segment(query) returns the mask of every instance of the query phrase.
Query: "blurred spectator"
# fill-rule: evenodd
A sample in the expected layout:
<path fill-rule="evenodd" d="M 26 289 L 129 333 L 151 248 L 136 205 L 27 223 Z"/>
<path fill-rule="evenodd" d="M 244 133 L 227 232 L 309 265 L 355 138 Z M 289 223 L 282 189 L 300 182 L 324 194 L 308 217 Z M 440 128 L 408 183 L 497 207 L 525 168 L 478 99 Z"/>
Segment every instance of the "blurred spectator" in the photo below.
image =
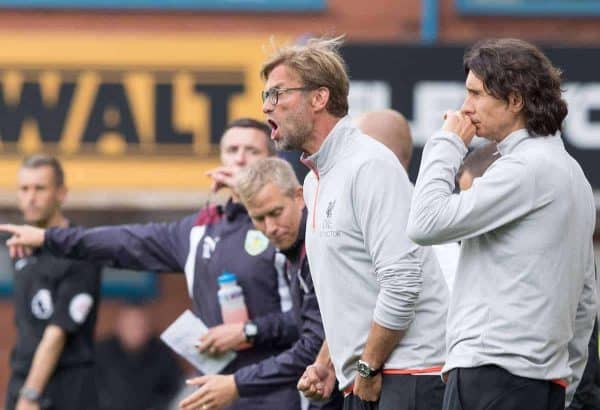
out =
<path fill-rule="evenodd" d="M 496 161 L 500 156 L 495 142 L 489 142 L 479 146 L 473 150 L 464 158 L 463 162 L 458 171 L 456 178 L 456 184 L 462 192 L 470 188 L 471 188 L 475 179 L 482 176 L 492 163 Z"/>
<path fill-rule="evenodd" d="M 357 127 L 365 134 L 370 136 L 382 143 L 394 153 L 406 171 L 408 172 L 412 156 L 413 145 L 411 132 L 409 123 L 401 113 L 395 110 L 389 109 L 384 110 L 367 112 L 356 118 L 354 122 Z"/>
<path fill-rule="evenodd" d="M 169 349 L 156 335 L 148 308 L 141 305 L 129 304 L 121 307 L 115 322 L 114 335 L 98 343 L 97 348 L 97 378 L 100 410 L 164 410 L 183 382 L 183 375 L 176 358 Z"/>

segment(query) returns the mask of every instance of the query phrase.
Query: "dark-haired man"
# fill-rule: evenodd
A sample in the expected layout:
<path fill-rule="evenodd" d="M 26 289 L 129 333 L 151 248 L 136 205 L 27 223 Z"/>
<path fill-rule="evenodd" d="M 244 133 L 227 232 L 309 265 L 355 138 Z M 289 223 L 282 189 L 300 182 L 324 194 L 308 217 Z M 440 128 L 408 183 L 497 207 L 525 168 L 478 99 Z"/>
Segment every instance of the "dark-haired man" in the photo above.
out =
<path fill-rule="evenodd" d="M 595 224 L 595 206 L 591 188 L 580 167 L 566 151 L 560 136 L 561 125 L 568 109 L 561 95 L 560 73 L 542 52 L 533 45 L 517 39 L 483 40 L 467 52 L 464 58 L 467 95 L 460 112 L 447 112 L 444 126 L 426 144 L 412 202 L 408 225 L 409 236 L 418 243 L 429 244 L 462 240 L 461 253 L 448 316 L 447 341 L 448 355 L 444 371 L 448 379 L 443 408 L 457 410 L 565 409 L 565 386 L 570 400 L 586 362 L 587 346 L 597 307 L 592 237 Z M 500 156 L 469 190 L 453 194 L 455 176 L 474 134 L 496 142 Z"/>
<path fill-rule="evenodd" d="M 200 349 L 212 355 L 235 348 L 244 342 L 251 342 L 253 347 L 238 351 L 237 357 L 223 371 L 241 392 L 255 381 L 246 379 L 236 370 L 286 350 L 298 338 L 298 330 L 292 316 L 285 320 L 283 312 L 291 308 L 289 289 L 282 274 L 286 257 L 277 254 L 275 249 L 264 235 L 255 229 L 244 207 L 237 200 L 234 192 L 225 206 L 208 206 L 199 212 L 172 223 L 153 223 L 141 225 L 127 225 L 86 229 L 51 229 L 45 232 L 31 227 L 5 226 L 1 228 L 14 234 L 9 243 L 15 251 L 21 251 L 20 246 L 39 246 L 43 243 L 53 252 L 76 258 L 96 260 L 125 268 L 163 272 L 185 272 L 193 312 L 211 329 L 201 340 Z M 274 155 L 275 151 L 269 137 L 269 127 L 264 123 L 250 119 L 239 119 L 230 124 L 223 135 L 220 146 L 222 167 L 211 172 L 214 190 L 232 186 L 238 171 L 256 160 Z M 218 287 L 217 279 L 225 271 L 234 272 L 242 288 L 251 321 L 247 323 L 223 324 L 217 296 Z M 207 410 L 218 408 L 257 410 L 300 409 L 300 399 L 293 383 L 258 397 L 242 397 L 235 403 L 200 403 L 200 408 Z"/>
<path fill-rule="evenodd" d="M 29 410 L 52 409 L 78 410 L 83 408 L 93 410 L 98 407 L 93 366 L 93 337 L 99 294 L 99 268 L 87 262 L 57 258 L 44 249 L 15 259 L 14 296 L 15 320 L 17 331 L 17 340 L 11 355 L 11 376 L 7 392 L 6 410 Z M 69 222 L 60 210 L 67 193 L 63 170 L 57 158 L 39 154 L 24 159 L 18 173 L 18 206 L 25 222 L 42 228 L 67 227 Z"/>

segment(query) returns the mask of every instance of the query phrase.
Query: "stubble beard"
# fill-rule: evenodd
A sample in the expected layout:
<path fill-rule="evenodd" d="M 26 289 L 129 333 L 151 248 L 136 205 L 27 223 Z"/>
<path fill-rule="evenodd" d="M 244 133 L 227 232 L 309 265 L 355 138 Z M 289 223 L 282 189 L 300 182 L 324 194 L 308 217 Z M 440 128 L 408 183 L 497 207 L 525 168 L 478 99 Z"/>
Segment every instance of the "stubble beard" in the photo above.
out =
<path fill-rule="evenodd" d="M 50 222 L 56 214 L 60 209 L 57 204 L 56 208 L 47 209 L 43 209 L 36 215 L 28 217 L 23 213 L 23 218 L 26 224 L 41 228 L 46 228 L 49 226 Z"/>
<path fill-rule="evenodd" d="M 49 225 L 50 217 L 45 215 L 40 215 L 42 216 L 34 217 L 24 217 L 24 222 L 28 225 L 29 225 L 41 228 L 45 228 Z"/>
<path fill-rule="evenodd" d="M 301 137 L 293 136 L 289 136 L 284 137 L 278 141 L 275 142 L 276 149 L 279 150 L 290 151 L 297 150 L 301 150 L 305 140 Z"/>
<path fill-rule="evenodd" d="M 276 148 L 279 150 L 283 150 L 287 151 L 298 150 L 302 151 L 304 148 L 311 134 L 312 130 L 312 124 L 307 123 L 303 123 L 299 121 L 295 125 L 294 129 L 282 136 L 280 140 L 275 142 Z"/>

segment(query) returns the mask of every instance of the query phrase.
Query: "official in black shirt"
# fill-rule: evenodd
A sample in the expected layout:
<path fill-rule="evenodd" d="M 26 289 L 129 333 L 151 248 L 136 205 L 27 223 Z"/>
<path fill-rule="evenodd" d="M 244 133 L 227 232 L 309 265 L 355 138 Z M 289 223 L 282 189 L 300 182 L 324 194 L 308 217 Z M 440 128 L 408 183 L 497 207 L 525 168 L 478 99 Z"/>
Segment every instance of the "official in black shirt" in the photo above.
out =
<path fill-rule="evenodd" d="M 99 268 L 86 262 L 57 258 L 42 249 L 30 255 L 14 255 L 14 300 L 17 341 L 11 356 L 11 376 L 7 392 L 6 410 L 39 410 L 43 409 L 64 410 L 94 410 L 98 407 L 93 368 L 93 334 L 99 298 Z M 59 162 L 53 158 L 42 154 L 25 159 L 18 174 L 18 204 L 26 222 L 42 227 L 68 226 L 69 222 L 62 214 L 60 208 L 66 195 L 63 172 Z"/>

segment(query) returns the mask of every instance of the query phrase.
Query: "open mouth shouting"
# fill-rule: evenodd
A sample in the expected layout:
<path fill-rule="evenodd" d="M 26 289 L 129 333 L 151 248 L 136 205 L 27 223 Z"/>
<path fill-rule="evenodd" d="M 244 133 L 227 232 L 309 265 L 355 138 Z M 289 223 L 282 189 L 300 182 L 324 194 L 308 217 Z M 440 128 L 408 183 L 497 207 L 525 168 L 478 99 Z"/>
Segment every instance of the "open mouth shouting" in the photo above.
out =
<path fill-rule="evenodd" d="M 277 141 L 278 137 L 278 130 L 279 126 L 278 125 L 272 118 L 268 118 L 267 121 L 268 123 L 271 128 L 271 134 L 270 138 L 273 140 Z"/>

